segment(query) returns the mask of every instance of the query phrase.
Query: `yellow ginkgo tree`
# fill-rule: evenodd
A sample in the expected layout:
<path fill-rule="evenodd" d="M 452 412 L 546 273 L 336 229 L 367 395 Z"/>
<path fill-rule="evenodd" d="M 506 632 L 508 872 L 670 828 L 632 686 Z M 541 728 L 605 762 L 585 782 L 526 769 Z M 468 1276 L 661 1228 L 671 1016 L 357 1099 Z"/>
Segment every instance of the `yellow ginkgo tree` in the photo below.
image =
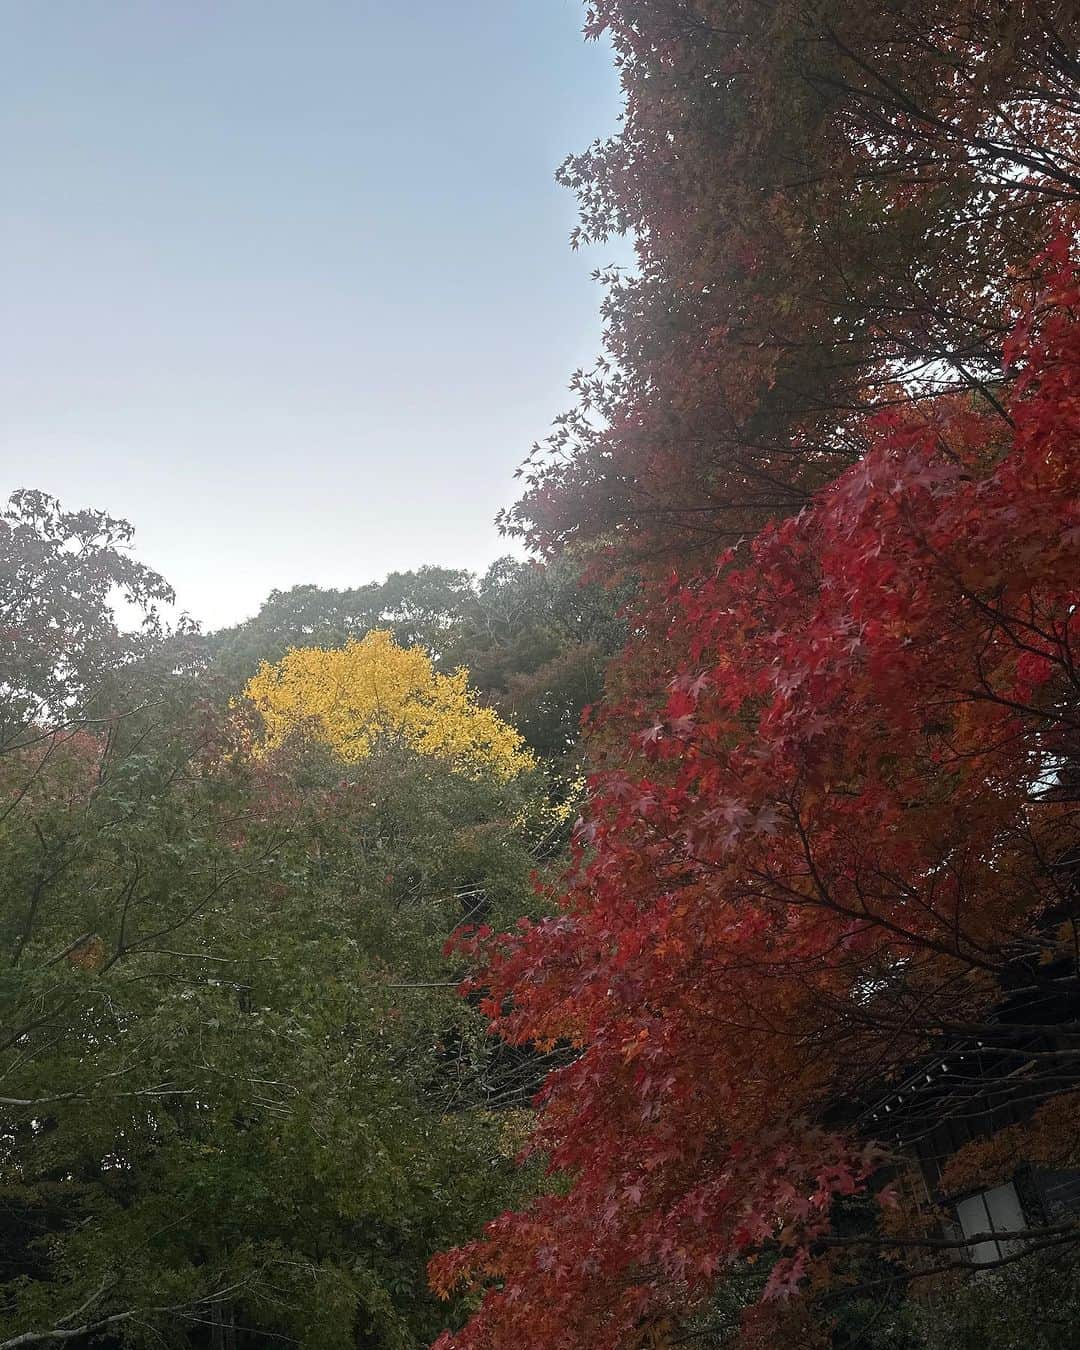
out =
<path fill-rule="evenodd" d="M 262 715 L 266 749 L 273 749 L 294 734 L 307 734 L 327 743 L 345 760 L 362 760 L 382 739 L 395 739 L 464 773 L 488 773 L 505 782 L 535 764 L 517 731 L 491 710 L 480 705 L 469 687 L 465 668 L 445 675 L 437 671 L 424 649 L 399 647 L 387 631 L 375 630 L 339 649 L 293 648 L 277 664 L 264 663 L 244 691 Z"/>

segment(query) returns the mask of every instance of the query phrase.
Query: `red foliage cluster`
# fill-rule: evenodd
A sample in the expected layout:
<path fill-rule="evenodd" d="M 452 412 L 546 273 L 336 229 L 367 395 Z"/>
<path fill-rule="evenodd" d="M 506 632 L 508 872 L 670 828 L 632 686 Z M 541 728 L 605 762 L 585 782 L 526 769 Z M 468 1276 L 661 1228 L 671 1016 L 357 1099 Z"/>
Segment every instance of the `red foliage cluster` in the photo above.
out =
<path fill-rule="evenodd" d="M 573 1041 L 581 1054 L 546 1083 L 535 1141 L 566 1186 L 490 1223 L 482 1240 L 432 1262 L 434 1287 L 484 1290 L 481 1308 L 463 1331 L 441 1338 L 443 1350 L 638 1346 L 650 1322 L 695 1305 L 730 1263 L 765 1253 L 774 1259 L 764 1299 L 794 1291 L 812 1272 L 834 1198 L 863 1186 L 886 1146 L 855 1137 L 838 1109 L 940 1034 L 978 1021 L 1019 948 L 1056 941 L 1052 927 L 1032 925 L 1061 901 L 1062 874 L 1053 864 L 1076 838 L 1074 809 L 1051 786 L 1075 754 L 1080 520 L 1080 290 L 1062 238 L 1041 261 L 1046 284 L 1020 315 L 1005 348 L 1010 380 L 991 401 L 961 394 L 879 410 L 863 428 L 868 451 L 795 517 L 772 524 L 702 577 L 670 580 L 653 593 L 653 629 L 623 657 L 622 690 L 602 712 L 596 740 L 606 753 L 578 839 L 578 863 L 559 915 L 510 937 L 473 937 L 487 964 L 480 977 L 497 1032 L 517 1044 Z"/>
<path fill-rule="evenodd" d="M 1067 0 L 905 0 L 884 4 L 823 0 L 593 0 L 587 34 L 611 39 L 626 101 L 619 133 L 566 162 L 561 176 L 581 201 L 581 243 L 629 232 L 638 252 L 633 275 L 612 274 L 604 306 L 606 357 L 574 380 L 578 402 L 525 467 L 526 492 L 507 520 L 539 547 L 587 546 L 622 567 L 647 569 L 692 557 L 696 567 L 776 513 L 792 512 L 866 450 L 866 414 L 901 372 L 925 391 L 982 387 L 1000 368 L 1008 288 L 1047 241 L 1050 210 L 1076 210 L 1080 187 L 1079 10 Z"/>

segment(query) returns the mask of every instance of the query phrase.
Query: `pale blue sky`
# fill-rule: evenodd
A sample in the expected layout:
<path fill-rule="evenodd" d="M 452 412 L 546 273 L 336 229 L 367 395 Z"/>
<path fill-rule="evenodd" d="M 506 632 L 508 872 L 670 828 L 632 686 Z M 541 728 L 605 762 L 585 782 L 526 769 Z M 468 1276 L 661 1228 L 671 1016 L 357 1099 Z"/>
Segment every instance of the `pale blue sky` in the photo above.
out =
<path fill-rule="evenodd" d="M 619 93 L 608 49 L 582 41 L 576 0 L 0 0 L 0 151 L 2 155 L 0 491 L 41 486 L 69 505 L 100 505 L 135 522 L 139 554 L 169 576 L 186 608 L 212 626 L 249 615 L 270 589 L 304 581 L 350 585 L 428 561 L 479 568 L 506 548 L 490 521 L 514 495 L 513 468 L 567 402 L 566 378 L 598 350 L 600 293 L 589 272 L 617 255 L 612 246 L 574 256 L 567 244 L 575 203 L 552 179 L 562 157 L 615 128 Z"/>

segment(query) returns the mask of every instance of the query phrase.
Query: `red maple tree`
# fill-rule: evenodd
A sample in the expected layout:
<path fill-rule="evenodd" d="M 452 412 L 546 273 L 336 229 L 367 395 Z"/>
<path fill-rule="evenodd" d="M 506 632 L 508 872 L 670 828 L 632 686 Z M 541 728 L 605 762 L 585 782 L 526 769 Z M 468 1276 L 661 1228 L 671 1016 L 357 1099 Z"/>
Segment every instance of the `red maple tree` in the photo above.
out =
<path fill-rule="evenodd" d="M 1080 197 L 1080 10 L 1069 0 L 891 0 L 888 4 L 824 0 L 592 0 L 586 33 L 609 36 L 626 96 L 619 134 L 566 161 L 560 177 L 579 197 L 582 221 L 575 243 L 630 233 L 638 253 L 633 274 L 606 273 L 605 356 L 574 379 L 577 402 L 524 468 L 526 491 L 505 522 L 543 550 L 587 547 L 616 567 L 708 566 L 717 551 L 779 514 L 792 513 L 867 450 L 867 411 L 887 400 L 967 388 L 992 407 L 1008 325 L 1003 313 L 1010 289 L 1053 233 L 1052 213 L 1068 212 L 1076 230 Z"/>
<path fill-rule="evenodd" d="M 1006 368 L 990 399 L 963 394 L 886 404 L 864 420 L 865 453 L 796 515 L 771 524 L 705 571 L 657 583 L 592 734 L 600 766 L 577 840 L 577 863 L 556 917 L 509 936 L 473 935 L 464 944 L 484 954 L 473 988 L 484 988 L 495 1030 L 515 1044 L 571 1042 L 580 1053 L 546 1082 L 534 1142 L 564 1182 L 525 1211 L 496 1218 L 476 1243 L 432 1261 L 432 1283 L 443 1292 L 465 1284 L 484 1296 L 468 1326 L 438 1342 L 446 1350 L 634 1346 L 705 1298 L 731 1263 L 769 1254 L 764 1310 L 747 1320 L 747 1342 L 784 1343 L 775 1327 L 838 1259 L 829 1219 L 836 1198 L 866 1186 L 890 1145 L 837 1124 L 836 1103 L 859 1097 L 942 1035 L 978 1032 L 1018 961 L 1036 986 L 1052 961 L 1077 973 L 1077 929 L 1061 859 L 1077 846 L 1075 794 L 1061 790 L 1076 763 L 1080 552 L 1080 292 L 1064 234 L 1037 262 L 1042 284 L 1021 306 L 1002 350 Z"/>
<path fill-rule="evenodd" d="M 1037 990 L 1078 964 L 1069 857 L 1075 856 L 1077 489 L 1080 371 L 1076 282 L 1068 251 L 1080 217 L 1080 12 L 1066 0 L 914 0 L 853 6 L 846 0 L 594 0 L 586 32 L 611 36 L 626 96 L 621 132 L 563 166 L 583 211 L 579 242 L 633 232 L 637 272 L 607 277 L 605 359 L 574 380 L 579 402 L 525 467 L 526 492 L 505 523 L 551 553 L 567 548 L 645 582 L 629 645 L 590 724 L 591 800 L 557 917 L 509 936 L 469 936 L 495 1031 L 517 1044 L 574 1044 L 578 1058 L 546 1082 L 534 1144 L 561 1181 L 527 1211 L 495 1219 L 478 1242 L 431 1263 L 435 1288 L 471 1287 L 480 1306 L 446 1350 L 657 1345 L 736 1266 L 769 1269 L 760 1306 L 745 1319 L 746 1343 L 811 1345 L 811 1296 L 845 1259 L 833 1221 L 839 1196 L 878 1188 L 894 1139 L 853 1127 L 843 1104 L 861 1100 L 944 1036 L 978 1035 L 1019 973 Z M 920 1253 L 921 1234 L 893 1227 L 894 1252 Z"/>

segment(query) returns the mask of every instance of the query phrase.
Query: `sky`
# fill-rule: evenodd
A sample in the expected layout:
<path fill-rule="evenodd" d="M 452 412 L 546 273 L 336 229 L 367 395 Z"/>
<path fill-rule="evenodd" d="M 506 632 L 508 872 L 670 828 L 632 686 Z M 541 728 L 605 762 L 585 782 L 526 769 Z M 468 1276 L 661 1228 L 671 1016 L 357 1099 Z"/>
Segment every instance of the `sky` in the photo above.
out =
<path fill-rule="evenodd" d="M 66 506 L 98 506 L 135 524 L 137 553 L 175 585 L 180 605 L 211 628 L 250 616 L 273 587 L 355 585 L 428 562 L 477 570 L 510 548 L 492 524 L 497 509 L 515 498 L 514 468 L 568 402 L 567 379 L 599 350 L 601 293 L 590 272 L 617 257 L 617 244 L 574 254 L 567 243 L 576 203 L 552 178 L 563 156 L 616 129 L 620 97 L 609 49 L 582 41 L 577 0 L 0 0 L 0 496 L 24 485 L 52 492 Z"/>

